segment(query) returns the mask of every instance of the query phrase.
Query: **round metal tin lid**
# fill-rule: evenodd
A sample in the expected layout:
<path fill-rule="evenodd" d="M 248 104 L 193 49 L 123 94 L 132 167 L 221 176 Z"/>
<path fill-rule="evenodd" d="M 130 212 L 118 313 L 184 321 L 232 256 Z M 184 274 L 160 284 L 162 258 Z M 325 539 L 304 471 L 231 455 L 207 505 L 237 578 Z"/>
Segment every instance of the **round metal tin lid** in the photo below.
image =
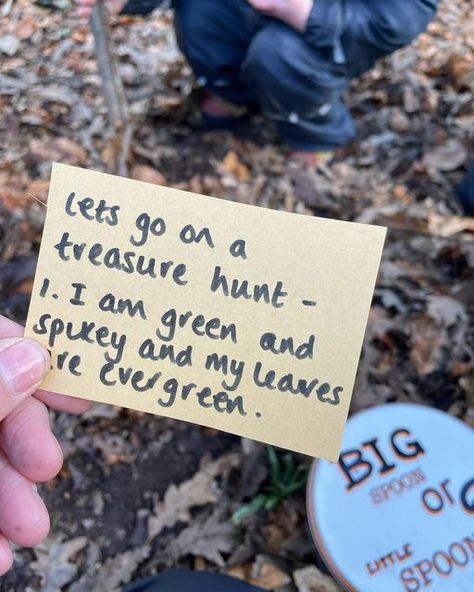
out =
<path fill-rule="evenodd" d="M 316 546 L 336 580 L 347 590 L 353 592 L 421 592 L 428 588 L 434 592 L 474 592 L 474 431 L 462 422 L 441 411 L 413 404 L 390 404 L 358 413 L 348 420 L 339 462 L 315 461 L 308 484 L 307 501 L 310 526 Z"/>

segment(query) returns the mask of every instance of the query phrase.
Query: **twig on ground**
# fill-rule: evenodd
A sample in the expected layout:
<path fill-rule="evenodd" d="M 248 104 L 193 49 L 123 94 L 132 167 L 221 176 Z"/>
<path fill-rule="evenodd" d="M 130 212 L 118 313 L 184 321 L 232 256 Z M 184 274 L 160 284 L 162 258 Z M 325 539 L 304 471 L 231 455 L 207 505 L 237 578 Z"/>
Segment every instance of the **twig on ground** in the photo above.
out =
<path fill-rule="evenodd" d="M 98 65 L 108 109 L 109 122 L 113 133 L 112 144 L 114 149 L 116 172 L 127 177 L 128 172 L 127 161 L 130 150 L 130 146 L 133 133 L 133 127 L 130 120 L 130 113 L 125 92 L 118 69 L 117 62 L 113 49 L 110 32 L 109 16 L 103 0 L 98 0 L 92 10 L 90 25 L 94 39 L 95 49 Z"/>

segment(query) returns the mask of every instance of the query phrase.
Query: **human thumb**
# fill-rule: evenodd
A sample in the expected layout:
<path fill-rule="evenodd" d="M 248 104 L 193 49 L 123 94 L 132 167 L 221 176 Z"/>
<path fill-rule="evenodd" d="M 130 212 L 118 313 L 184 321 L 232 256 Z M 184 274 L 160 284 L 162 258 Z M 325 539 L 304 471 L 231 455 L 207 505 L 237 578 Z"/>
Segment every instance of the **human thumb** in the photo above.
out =
<path fill-rule="evenodd" d="M 38 343 L 28 338 L 13 337 L 0 339 L 0 421 L 9 414 L 11 410 L 15 407 L 25 398 L 35 392 L 49 369 L 50 359 L 48 351 Z"/>

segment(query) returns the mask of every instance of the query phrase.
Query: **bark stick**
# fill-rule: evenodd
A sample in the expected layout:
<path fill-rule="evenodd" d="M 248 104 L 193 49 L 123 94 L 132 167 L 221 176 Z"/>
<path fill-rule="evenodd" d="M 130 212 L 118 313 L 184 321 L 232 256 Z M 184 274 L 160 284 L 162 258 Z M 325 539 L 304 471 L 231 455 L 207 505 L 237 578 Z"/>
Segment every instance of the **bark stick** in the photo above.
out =
<path fill-rule="evenodd" d="M 90 19 L 90 26 L 94 38 L 95 50 L 100 75 L 107 105 L 109 123 L 114 136 L 112 140 L 115 147 L 117 173 L 124 175 L 128 174 L 126 164 L 128 156 L 132 134 L 130 116 L 127 100 L 122 81 L 119 74 L 117 61 L 112 44 L 109 23 L 109 16 L 103 0 L 98 0 L 93 7 Z"/>

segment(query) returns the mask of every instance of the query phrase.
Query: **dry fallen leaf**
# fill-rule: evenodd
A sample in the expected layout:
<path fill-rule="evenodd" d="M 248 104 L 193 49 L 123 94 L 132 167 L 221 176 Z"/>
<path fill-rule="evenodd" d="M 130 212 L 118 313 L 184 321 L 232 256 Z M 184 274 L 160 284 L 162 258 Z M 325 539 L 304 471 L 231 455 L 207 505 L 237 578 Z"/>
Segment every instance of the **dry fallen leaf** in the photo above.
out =
<path fill-rule="evenodd" d="M 3 4 L 0 7 L 0 17 L 2 18 L 8 16 L 12 8 L 13 4 L 13 0 L 5 0 Z"/>
<path fill-rule="evenodd" d="M 47 202 L 49 188 L 50 182 L 49 180 L 38 179 L 38 180 L 33 181 L 27 186 L 26 191 L 27 194 L 31 194 L 37 200 L 43 203 Z"/>
<path fill-rule="evenodd" d="M 145 560 L 150 557 L 151 549 L 149 545 L 144 545 L 124 552 L 109 558 L 98 568 L 97 578 L 94 578 L 94 590 L 108 592 L 119 592 L 122 588 L 121 584 L 127 584 L 131 579 L 138 566 Z"/>
<path fill-rule="evenodd" d="M 297 585 L 298 592 L 342 592 L 336 584 L 333 579 L 325 575 L 313 565 L 308 566 L 294 571 L 293 576 L 296 587 Z"/>
<path fill-rule="evenodd" d="M 446 339 L 443 333 L 439 331 L 439 328 L 431 318 L 427 316 L 420 316 L 409 321 L 410 341 L 410 359 L 413 364 L 421 376 L 428 374 L 436 369 L 440 363 L 443 353 L 442 349 L 446 344 Z"/>
<path fill-rule="evenodd" d="M 149 166 L 136 164 L 132 168 L 130 172 L 130 177 L 133 179 L 144 182 L 161 185 L 166 185 L 167 181 L 165 177 L 157 170 Z"/>
<path fill-rule="evenodd" d="M 12 56 L 16 54 L 19 48 L 20 43 L 18 38 L 13 35 L 3 35 L 0 39 L 0 53 L 6 54 L 8 56 Z"/>
<path fill-rule="evenodd" d="M 450 78 L 456 89 L 460 90 L 466 87 L 474 91 L 474 75 L 473 58 L 469 59 L 467 55 L 465 56 L 455 54 L 450 56 L 447 64 L 447 68 Z M 474 28 L 471 23 L 472 34 L 474 35 Z"/>
<path fill-rule="evenodd" d="M 249 170 L 245 164 L 240 161 L 238 156 L 236 152 L 231 149 L 226 155 L 223 160 L 222 165 L 223 170 L 231 174 L 239 181 L 245 182 L 249 179 L 250 175 Z"/>
<path fill-rule="evenodd" d="M 38 162 L 50 161 L 48 162 L 58 161 L 67 162 L 73 165 L 84 165 L 87 161 L 87 153 L 85 149 L 73 140 L 65 137 L 49 138 L 43 140 L 32 138 L 29 143 L 30 156 Z"/>
<path fill-rule="evenodd" d="M 454 325 L 460 320 L 467 321 L 467 314 L 465 306 L 459 301 L 447 296 L 441 295 L 429 295 L 427 298 L 427 313 L 440 325 L 450 327 Z"/>
<path fill-rule="evenodd" d="M 163 559 L 170 565 L 176 564 L 179 559 L 187 555 L 200 556 L 217 565 L 223 567 L 225 563 L 221 553 L 230 553 L 236 545 L 236 526 L 230 520 L 224 521 L 220 521 L 217 515 L 211 515 L 208 519 L 203 522 L 195 521 L 188 527 L 181 531 L 171 542 L 164 551 L 164 555 Z"/>
<path fill-rule="evenodd" d="M 256 562 L 234 567 L 227 570 L 226 573 L 231 576 L 245 581 L 250 584 L 257 586 L 265 590 L 274 590 L 290 583 L 291 579 L 286 573 L 270 562 L 264 556 L 257 556 Z"/>
<path fill-rule="evenodd" d="M 31 568 L 42 576 L 43 580 L 43 584 L 41 588 L 42 592 L 60 592 L 65 585 L 72 581 L 78 571 L 78 567 L 75 563 L 71 562 L 72 557 L 87 546 L 88 542 L 87 537 L 82 536 L 77 538 L 65 541 L 63 534 L 55 537 L 49 538 L 33 549 L 36 556 L 36 561 L 31 564 Z"/>
<path fill-rule="evenodd" d="M 162 532 L 163 528 L 169 528 L 180 522 L 188 522 L 191 518 L 190 512 L 192 508 L 216 502 L 218 498 L 217 489 L 214 485 L 216 477 L 227 473 L 233 468 L 239 465 L 241 459 L 239 455 L 231 453 L 212 462 L 204 461 L 199 471 L 190 479 L 177 486 L 172 484 L 165 493 L 163 501 L 157 503 L 148 520 L 148 535 L 151 540 Z"/>
<path fill-rule="evenodd" d="M 404 110 L 408 113 L 414 113 L 420 110 L 421 107 L 419 99 L 416 94 L 412 87 L 407 85 L 403 89 L 403 102 Z"/>
<path fill-rule="evenodd" d="M 401 109 L 397 108 L 392 111 L 389 118 L 389 123 L 392 130 L 399 132 L 404 132 L 410 129 L 410 121 L 407 116 Z"/>
<path fill-rule="evenodd" d="M 423 163 L 428 168 L 432 168 L 444 172 L 452 171 L 461 167 L 467 161 L 467 152 L 463 144 L 458 140 L 453 138 L 448 140 L 444 145 L 437 147 L 426 153 L 423 157 Z"/>
<path fill-rule="evenodd" d="M 22 40 L 29 39 L 35 31 L 37 27 L 31 15 L 26 15 L 15 28 L 15 35 L 18 39 Z"/>
<path fill-rule="evenodd" d="M 474 218 L 470 217 L 450 216 L 442 216 L 430 211 L 428 215 L 428 230 L 433 234 L 445 237 L 448 237 L 465 231 L 474 232 Z"/>
<path fill-rule="evenodd" d="M 249 582 L 266 590 L 274 590 L 290 583 L 292 579 L 286 573 L 271 563 L 257 560 L 257 561 L 252 568 L 252 578 Z"/>

